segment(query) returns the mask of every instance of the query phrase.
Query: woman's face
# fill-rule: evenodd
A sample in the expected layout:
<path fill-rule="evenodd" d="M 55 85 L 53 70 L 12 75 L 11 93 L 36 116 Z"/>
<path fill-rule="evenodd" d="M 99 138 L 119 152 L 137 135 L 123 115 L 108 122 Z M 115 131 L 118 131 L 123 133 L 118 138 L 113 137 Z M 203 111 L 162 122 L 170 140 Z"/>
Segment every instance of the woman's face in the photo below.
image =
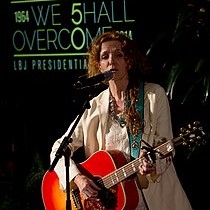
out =
<path fill-rule="evenodd" d="M 100 64 L 100 70 L 102 73 L 107 70 L 113 70 L 114 74 L 114 80 L 120 80 L 125 77 L 127 78 L 128 71 L 127 66 L 127 64 L 125 60 L 124 53 L 123 54 L 121 43 L 118 41 L 112 40 L 114 41 L 109 41 L 102 43 L 101 48 L 99 66 Z"/>

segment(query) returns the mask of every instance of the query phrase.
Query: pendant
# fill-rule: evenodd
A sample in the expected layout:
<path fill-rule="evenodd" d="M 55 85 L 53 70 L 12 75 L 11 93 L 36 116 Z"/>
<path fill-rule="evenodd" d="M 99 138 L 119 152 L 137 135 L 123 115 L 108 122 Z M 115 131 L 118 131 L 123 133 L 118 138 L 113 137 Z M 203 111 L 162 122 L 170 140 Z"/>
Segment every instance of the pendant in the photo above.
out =
<path fill-rule="evenodd" d="M 123 120 L 121 123 L 120 121 L 120 126 L 123 128 L 126 124 Z"/>
<path fill-rule="evenodd" d="M 121 127 L 123 128 L 126 124 L 126 122 L 124 118 L 122 117 L 118 117 L 118 121 Z"/>

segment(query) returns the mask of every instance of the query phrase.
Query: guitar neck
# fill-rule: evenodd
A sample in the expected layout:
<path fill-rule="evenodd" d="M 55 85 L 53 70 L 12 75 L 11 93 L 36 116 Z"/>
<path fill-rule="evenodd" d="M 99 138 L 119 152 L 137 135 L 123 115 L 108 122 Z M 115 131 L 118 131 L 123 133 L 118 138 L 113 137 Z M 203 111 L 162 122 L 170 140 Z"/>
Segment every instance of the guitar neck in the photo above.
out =
<path fill-rule="evenodd" d="M 134 160 L 119 168 L 106 176 L 105 176 L 102 178 L 103 184 L 106 188 L 109 188 L 115 185 L 124 180 L 135 173 L 139 170 L 139 166 L 142 161 L 143 158 L 138 158 Z M 155 159 L 158 159 L 172 151 L 174 147 L 173 146 L 172 140 L 171 140 L 164 143 L 157 147 L 152 149 L 153 154 L 155 155 Z M 147 154 L 150 159 L 150 153 L 152 152 L 148 152 Z M 175 141 L 179 140 L 177 139 L 179 138 L 175 139 L 173 140 Z M 151 161 L 153 161 L 152 159 Z"/>
<path fill-rule="evenodd" d="M 142 158 L 138 158 L 121 167 L 113 172 L 102 178 L 103 184 L 106 188 L 110 188 L 115 185 L 124 180 L 138 171 L 138 168 L 142 160 Z"/>
<path fill-rule="evenodd" d="M 183 128 L 182 127 L 182 132 L 179 137 L 174 138 L 165 142 L 154 148 L 149 148 L 148 152 L 147 154 L 151 161 L 156 161 L 154 160 L 159 159 L 165 156 L 174 150 L 174 147 L 181 144 L 188 145 L 191 147 L 195 145 L 199 146 L 200 145 L 205 144 L 205 140 L 201 137 L 205 136 L 205 133 L 200 125 L 200 121 L 195 121 L 192 127 L 190 124 L 188 125 L 189 129 L 187 130 Z M 134 160 L 119 168 L 113 172 L 102 178 L 103 183 L 106 188 L 109 188 L 115 185 L 124 180 L 138 171 L 139 166 L 142 161 L 142 158 L 138 158 Z"/>

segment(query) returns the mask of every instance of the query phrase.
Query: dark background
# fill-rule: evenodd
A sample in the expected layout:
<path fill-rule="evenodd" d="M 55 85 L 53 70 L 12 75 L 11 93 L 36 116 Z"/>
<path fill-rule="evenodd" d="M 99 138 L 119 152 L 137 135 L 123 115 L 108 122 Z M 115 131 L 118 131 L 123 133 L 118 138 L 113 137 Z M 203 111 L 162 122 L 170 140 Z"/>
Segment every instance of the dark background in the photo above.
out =
<path fill-rule="evenodd" d="M 44 209 L 42 202 L 41 191 L 41 183 L 42 177 L 49 166 L 49 155 L 53 142 L 65 132 L 69 124 L 74 119 L 77 108 L 72 99 L 72 84 L 82 72 L 73 70 L 70 72 L 56 72 L 28 73 L 12 72 L 9 66 L 11 66 L 10 53 L 11 53 L 9 32 L 10 28 L 8 21 L 11 16 L 9 12 L 10 3 L 3 3 L 0 9 L 1 32 L 0 39 L 0 91 L 1 95 L 0 100 L 0 120 L 1 124 L 0 155 L 0 209 Z M 177 148 L 177 152 L 174 162 L 179 176 L 185 190 L 195 210 L 203 210 L 207 209 L 209 183 L 208 179 L 209 149 L 208 141 L 205 146 L 201 146 L 188 157 L 188 153 L 184 147 Z M 175 25 L 178 12 L 183 2 L 181 1 L 165 1 L 167 0 L 155 1 L 150 0 L 148 1 L 134 1 L 134 11 L 137 19 L 136 30 L 139 45 L 145 52 L 159 33 Z M 189 102 L 183 105 L 175 101 L 170 101 L 171 107 L 172 118 L 175 136 L 179 135 L 179 128 L 197 120 L 201 121 L 205 131 L 208 129 L 209 117 L 209 113 L 208 104 L 202 106 L 198 94 L 193 95 L 190 99 Z M 158 62 L 164 52 L 156 54 L 153 71 L 154 75 L 153 80 L 158 83 L 163 84 L 164 75 L 162 73 Z M 179 85 L 185 85 L 185 82 Z"/>

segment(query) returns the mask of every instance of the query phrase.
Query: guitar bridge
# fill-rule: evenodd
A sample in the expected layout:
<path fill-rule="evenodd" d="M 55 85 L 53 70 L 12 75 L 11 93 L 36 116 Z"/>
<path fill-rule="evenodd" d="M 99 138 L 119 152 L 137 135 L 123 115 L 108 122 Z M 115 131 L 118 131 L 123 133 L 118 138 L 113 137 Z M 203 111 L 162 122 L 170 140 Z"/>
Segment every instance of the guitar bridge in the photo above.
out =
<path fill-rule="evenodd" d="M 75 209 L 80 210 L 84 209 L 83 208 L 80 195 L 79 189 L 77 188 L 78 189 L 71 190 L 71 196 L 73 203 L 73 207 L 74 205 Z"/>

